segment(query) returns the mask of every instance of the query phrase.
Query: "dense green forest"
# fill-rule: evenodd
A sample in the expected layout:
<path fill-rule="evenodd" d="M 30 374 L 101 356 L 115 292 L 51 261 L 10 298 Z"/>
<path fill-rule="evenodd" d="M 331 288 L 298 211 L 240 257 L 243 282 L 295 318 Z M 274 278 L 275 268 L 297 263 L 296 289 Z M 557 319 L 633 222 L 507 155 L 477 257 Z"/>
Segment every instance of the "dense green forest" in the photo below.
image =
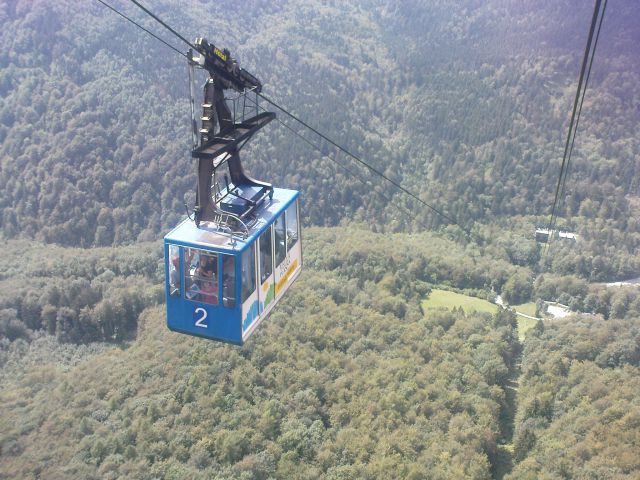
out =
<path fill-rule="evenodd" d="M 281 120 L 319 144 L 323 157 L 275 121 L 243 150 L 246 169 L 255 177 L 301 191 L 304 256 L 304 274 L 243 349 L 173 334 L 165 327 L 161 236 L 185 216 L 185 203 L 193 206 L 196 177 L 190 149 L 187 61 L 95 1 L 10 0 L 0 3 L 0 372 L 0 478 L 330 478 L 518 478 L 637 478 L 640 389 L 640 287 L 609 287 L 603 282 L 640 277 L 640 88 L 638 6 L 630 0 L 609 2 L 560 209 L 559 227 L 578 233 L 577 240 L 554 240 L 546 251 L 532 233 L 549 220 L 592 5 L 564 0 L 529 3 L 516 0 L 411 0 L 191 2 L 178 6 L 165 0 L 144 2 L 188 38 L 204 36 L 231 53 L 264 83 L 265 93 L 470 230 L 471 235 L 407 197 L 279 113 Z M 507 308 L 493 315 L 460 308 L 422 311 L 420 305 L 434 288 L 513 305 L 532 303 L 540 317 L 553 301 L 569 307 L 570 317 L 540 320 L 520 343 L 517 317 Z M 182 50 L 183 46 L 125 0 L 113 0 L 114 5 Z"/>
<path fill-rule="evenodd" d="M 92 341 L 120 341 L 131 337 L 135 332 L 139 313 L 148 306 L 164 302 L 164 292 L 162 287 L 163 269 L 161 262 L 161 249 L 156 245 L 130 247 L 125 250 L 104 248 L 87 251 L 43 246 L 14 241 L 4 244 L 5 255 L 0 258 L 0 335 L 10 341 L 19 338 L 30 339 L 32 335 L 41 331 L 56 336 L 60 342 L 84 343 Z"/>
<path fill-rule="evenodd" d="M 640 471 L 637 440 L 640 421 L 640 318 L 603 322 L 601 317 L 583 316 L 570 322 L 549 323 L 528 335 L 525 344 L 515 434 L 515 458 L 519 461 L 511 475 L 512 479 L 557 478 L 637 478 Z"/>
<path fill-rule="evenodd" d="M 315 229 L 308 232 L 307 269 L 281 307 L 243 350 L 187 337 L 167 331 L 162 308 L 151 306 L 140 315 L 136 339 L 113 349 L 102 343 L 78 352 L 50 343 L 37 331 L 29 343 L 23 339 L 2 343 L 1 445 L 0 474 L 8 477 L 126 478 L 388 478 L 398 476 L 404 478 L 490 478 L 502 432 L 500 418 L 506 400 L 503 389 L 517 352 L 514 317 L 506 310 L 495 316 L 442 311 L 425 318 L 417 305 L 429 288 L 420 279 L 432 271 L 424 266 L 435 259 L 401 253 L 388 256 L 384 242 L 374 248 L 375 238 L 349 241 L 350 249 L 337 249 L 336 238 L 342 230 Z M 58 249 L 58 259 L 76 256 L 76 264 L 67 270 L 57 261 L 42 269 L 60 279 L 87 276 L 92 286 L 108 263 L 114 268 L 129 256 L 126 250 L 115 255 L 104 248 L 83 253 Z M 425 237 L 405 238 L 400 235 L 388 240 L 427 252 Z M 146 266 L 151 279 L 158 259 L 150 256 L 138 268 Z M 453 259 L 438 270 L 459 268 Z M 432 239 L 435 249 L 445 248 L 448 243 Z M 122 270 L 123 283 L 132 279 Z"/>
<path fill-rule="evenodd" d="M 153 5 L 160 15 L 188 37 L 204 35 L 230 48 L 246 68 L 257 73 L 265 84 L 265 92 L 466 226 L 490 224 L 519 215 L 527 218 L 518 233 L 528 237 L 536 223 L 544 222 L 550 211 L 567 123 L 590 11 L 588 3 L 576 7 L 573 2 L 537 1 L 534 9 L 519 2 L 392 2 L 366 1 L 329 3 L 292 1 L 197 4 L 173 8 L 160 1 Z M 0 6 L 3 25 L 0 49 L 0 177 L 4 190 L 0 203 L 5 236 L 27 235 L 48 242 L 89 247 L 153 239 L 183 216 L 185 199 L 193 201 L 194 167 L 188 156 L 188 112 L 186 66 L 182 58 L 96 2 L 11 1 Z M 615 2 L 609 8 L 580 127 L 562 211 L 563 222 L 581 234 L 583 251 L 568 255 L 578 259 L 553 266 L 558 272 L 585 275 L 595 258 L 604 264 L 600 277 L 631 274 L 625 266 L 636 257 L 640 242 L 640 221 L 632 213 L 638 206 L 638 98 L 640 94 L 637 49 L 636 9 L 633 2 Z M 400 229 L 438 227 L 444 220 L 407 199 L 324 144 L 326 153 L 370 180 L 367 186 L 322 158 L 287 130 L 275 124 L 248 149 L 247 164 L 254 175 L 303 192 L 305 223 L 332 226 L 347 218 Z M 157 28 L 125 1 L 116 5 L 148 27 Z M 390 206 L 377 190 L 393 197 L 400 209 Z"/>
<path fill-rule="evenodd" d="M 76 317 L 76 324 L 55 323 L 54 332 L 61 344 L 43 330 L 22 328 L 20 338 L 0 341 L 0 433 L 0 474 L 9 477 L 120 478 L 500 478 L 505 469 L 500 446 L 510 440 L 510 416 L 515 414 L 513 478 L 538 477 L 541 463 L 552 472 L 579 472 L 585 463 L 604 478 L 609 467 L 632 478 L 640 471 L 632 453 L 633 409 L 640 391 L 629 382 L 640 373 L 640 315 L 604 322 L 601 315 L 541 324 L 526 338 L 518 403 L 509 401 L 508 391 L 520 353 L 514 315 L 504 310 L 495 315 L 455 310 L 420 312 L 420 301 L 434 285 L 485 296 L 495 281 L 507 284 L 523 270 L 505 260 L 491 262 L 473 249 L 431 234 L 410 235 L 316 227 L 305 230 L 305 272 L 282 304 L 244 348 L 229 347 L 168 332 L 159 300 L 160 246 L 155 243 L 116 248 L 72 249 L 9 241 L 5 250 L 22 249 L 24 260 L 20 268 L 4 262 L 1 287 L 4 299 L 17 298 L 28 276 L 36 286 L 42 280 L 42 298 L 50 301 L 52 289 L 59 291 L 60 304 L 48 303 L 52 318 Z M 610 431 L 614 459 L 590 443 L 605 413 L 620 429 Z M 576 455 L 553 450 L 566 434 L 571 424 Z M 534 288 L 549 288 L 570 280 L 552 277 Z M 25 305 L 42 305 L 35 299 L 1 311 L 21 312 Z M 86 341 L 85 334 L 103 341 L 76 345 L 64 341 Z M 73 317 L 81 297 L 86 305 Z"/>

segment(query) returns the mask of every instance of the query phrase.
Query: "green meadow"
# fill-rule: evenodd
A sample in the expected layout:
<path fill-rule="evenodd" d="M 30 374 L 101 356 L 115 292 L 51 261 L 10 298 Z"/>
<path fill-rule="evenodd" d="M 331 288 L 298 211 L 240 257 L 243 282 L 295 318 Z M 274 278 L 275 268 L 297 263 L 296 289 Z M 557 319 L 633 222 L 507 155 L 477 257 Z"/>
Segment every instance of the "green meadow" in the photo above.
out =
<path fill-rule="evenodd" d="M 457 307 L 462 307 L 466 312 L 475 311 L 492 313 L 496 313 L 499 307 L 486 300 L 445 290 L 433 289 L 429 295 L 422 303 L 423 310 L 435 309 L 444 307 L 450 309 Z"/>
<path fill-rule="evenodd" d="M 433 289 L 429 295 L 422 303 L 422 307 L 424 311 L 432 309 L 443 308 L 452 309 L 455 307 L 461 307 L 467 312 L 476 311 L 481 312 L 496 313 L 499 307 L 497 305 L 482 299 L 450 291 L 437 289 Z M 526 332 L 536 325 L 537 320 L 517 315 L 519 341 L 524 341 Z M 531 301 L 530 303 L 513 306 L 516 312 L 520 312 L 531 316 L 535 316 L 535 304 Z"/>

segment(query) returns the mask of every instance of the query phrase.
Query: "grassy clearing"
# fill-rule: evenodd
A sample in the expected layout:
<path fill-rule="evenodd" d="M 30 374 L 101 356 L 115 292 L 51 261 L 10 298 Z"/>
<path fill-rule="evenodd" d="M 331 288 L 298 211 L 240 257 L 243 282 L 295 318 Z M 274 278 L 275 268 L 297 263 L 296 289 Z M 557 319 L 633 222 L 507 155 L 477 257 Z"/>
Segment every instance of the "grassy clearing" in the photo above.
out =
<path fill-rule="evenodd" d="M 538 320 L 531 319 L 517 314 L 518 331 L 518 335 L 520 342 L 523 342 L 525 338 L 526 332 L 533 328 L 536 324 Z"/>
<path fill-rule="evenodd" d="M 474 311 L 496 313 L 499 307 L 485 300 L 445 290 L 433 289 L 429 295 L 422 303 L 423 310 L 442 308 L 446 308 L 451 309 L 455 307 L 462 307 L 466 312 Z M 517 315 L 519 341 L 524 341 L 526 332 L 535 326 L 538 320 L 536 320 Z M 512 306 L 516 311 L 528 315 L 535 316 L 535 303 L 529 302 L 530 303 Z"/>
<path fill-rule="evenodd" d="M 462 307 L 466 312 L 475 311 L 492 313 L 496 313 L 499 307 L 485 300 L 445 290 L 433 289 L 429 295 L 422 303 L 423 310 L 435 309 L 444 307 L 450 309 L 457 307 Z"/>
<path fill-rule="evenodd" d="M 510 306 L 518 312 L 520 312 L 524 314 L 532 316 L 536 316 L 536 307 L 535 302 L 530 302 L 522 304 Z"/>
<path fill-rule="evenodd" d="M 521 315 L 517 315 L 518 329 L 518 334 L 520 342 L 524 341 L 525 336 L 527 331 L 536 326 L 537 320 L 525 317 Z M 536 311 L 536 307 L 534 302 L 531 302 L 523 304 L 510 306 L 518 313 L 523 314 L 531 316 L 535 316 Z"/>

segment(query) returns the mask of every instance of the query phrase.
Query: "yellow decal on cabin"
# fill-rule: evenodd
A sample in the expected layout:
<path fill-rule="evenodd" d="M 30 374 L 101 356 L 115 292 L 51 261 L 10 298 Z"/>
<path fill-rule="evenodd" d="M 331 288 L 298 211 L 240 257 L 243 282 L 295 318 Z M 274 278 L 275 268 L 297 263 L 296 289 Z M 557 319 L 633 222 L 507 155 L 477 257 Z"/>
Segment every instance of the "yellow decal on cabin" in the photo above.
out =
<path fill-rule="evenodd" d="M 291 275 L 294 273 L 298 266 L 298 259 L 295 259 L 291 264 L 285 274 L 276 285 L 276 294 L 279 294 L 282 289 L 287 283 Z"/>
<path fill-rule="evenodd" d="M 221 51 L 221 50 L 216 47 L 214 49 L 214 53 L 222 60 L 225 62 L 227 61 L 227 55 Z"/>

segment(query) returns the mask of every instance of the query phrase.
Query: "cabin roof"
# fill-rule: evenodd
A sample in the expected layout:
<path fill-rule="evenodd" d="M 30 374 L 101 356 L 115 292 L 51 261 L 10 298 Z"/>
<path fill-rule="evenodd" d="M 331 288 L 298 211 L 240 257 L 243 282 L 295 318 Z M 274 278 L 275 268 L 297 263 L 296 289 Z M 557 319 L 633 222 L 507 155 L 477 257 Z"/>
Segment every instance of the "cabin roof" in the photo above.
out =
<path fill-rule="evenodd" d="M 257 239 L 264 229 L 292 203 L 299 195 L 299 191 L 278 188 L 274 188 L 272 200 L 267 199 L 257 212 L 257 219 L 252 226 L 246 239 L 236 235 L 232 237 L 228 234 L 220 232 L 212 222 L 201 222 L 200 227 L 196 227 L 194 220 L 186 218 L 164 237 L 165 242 L 181 245 L 191 245 L 212 248 L 219 251 L 240 252 Z"/>

